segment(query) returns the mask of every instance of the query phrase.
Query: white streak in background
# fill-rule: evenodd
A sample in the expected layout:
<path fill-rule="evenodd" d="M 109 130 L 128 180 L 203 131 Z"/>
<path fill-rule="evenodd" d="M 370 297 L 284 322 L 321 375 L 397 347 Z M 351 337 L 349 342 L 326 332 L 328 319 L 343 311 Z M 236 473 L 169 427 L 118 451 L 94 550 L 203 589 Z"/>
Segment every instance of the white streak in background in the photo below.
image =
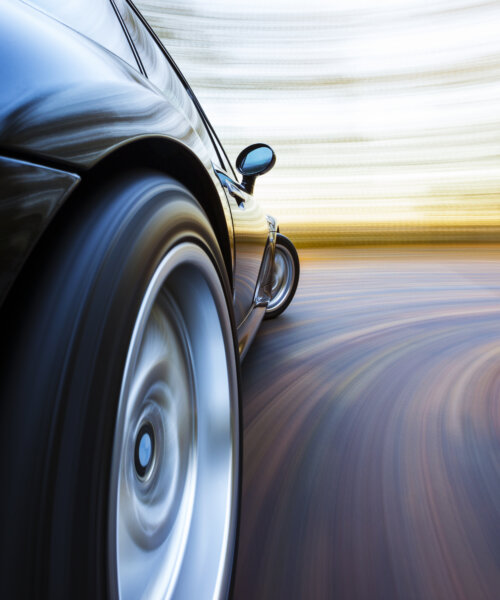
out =
<path fill-rule="evenodd" d="M 360 224 L 415 226 L 471 227 L 500 224 L 500 1 L 349 0 L 345 2 L 272 0 L 245 2 L 192 0 L 176 1 L 145 0 L 137 2 L 187 76 L 233 161 L 241 148 L 256 141 L 266 141 L 275 148 L 278 160 L 274 171 L 257 181 L 256 192 L 268 210 L 294 230 L 301 224 L 308 230 L 313 222 L 327 236 Z"/>

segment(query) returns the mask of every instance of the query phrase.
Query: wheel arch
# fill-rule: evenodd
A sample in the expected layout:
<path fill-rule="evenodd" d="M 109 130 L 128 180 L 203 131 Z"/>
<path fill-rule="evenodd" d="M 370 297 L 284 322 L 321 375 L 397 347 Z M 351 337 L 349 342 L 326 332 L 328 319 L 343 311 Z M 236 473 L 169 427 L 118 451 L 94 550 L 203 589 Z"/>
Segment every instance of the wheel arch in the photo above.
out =
<path fill-rule="evenodd" d="M 118 175 L 136 168 L 151 168 L 175 179 L 189 190 L 201 205 L 207 216 L 219 242 L 231 287 L 233 287 L 233 232 L 229 206 L 224 210 L 221 198 L 207 169 L 193 151 L 180 142 L 164 136 L 153 136 L 132 139 L 112 150 L 88 170 L 82 173 L 82 181 L 73 194 L 80 194 L 82 189 L 92 188 L 104 181 L 111 175 Z M 71 196 L 65 201 L 71 203 Z"/>

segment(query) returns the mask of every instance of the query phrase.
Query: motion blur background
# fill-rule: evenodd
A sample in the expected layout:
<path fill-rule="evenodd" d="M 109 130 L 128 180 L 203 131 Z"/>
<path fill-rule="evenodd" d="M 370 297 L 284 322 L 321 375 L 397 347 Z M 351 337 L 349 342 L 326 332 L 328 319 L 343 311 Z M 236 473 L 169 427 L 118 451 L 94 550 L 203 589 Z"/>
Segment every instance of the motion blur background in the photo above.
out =
<path fill-rule="evenodd" d="M 278 154 L 275 169 L 257 181 L 255 193 L 296 244 L 320 249 L 300 248 L 301 278 L 296 298 L 281 319 L 264 322 L 242 368 L 243 466 L 241 522 L 234 595 L 239 600 L 338 598 L 353 600 L 461 599 L 496 600 L 500 597 L 500 407 L 500 244 L 476 244 L 500 239 L 500 2 L 473 0 L 251 0 L 142 0 L 138 3 L 191 83 L 233 161 L 243 147 L 258 140 L 270 143 Z M 331 248 L 326 245 L 389 243 L 394 246 Z M 426 242 L 417 246 L 398 246 L 402 242 Z M 437 246 L 434 242 L 471 242 Z"/>
<path fill-rule="evenodd" d="M 254 0 L 250 3 L 236 0 L 141 0 L 137 3 L 187 77 L 233 162 L 243 146 L 262 140 L 272 145 L 278 155 L 275 169 L 257 182 L 256 193 L 269 213 L 278 216 L 283 231 L 301 245 L 419 241 L 494 241 L 500 230 L 500 2 L 481 0 Z"/>

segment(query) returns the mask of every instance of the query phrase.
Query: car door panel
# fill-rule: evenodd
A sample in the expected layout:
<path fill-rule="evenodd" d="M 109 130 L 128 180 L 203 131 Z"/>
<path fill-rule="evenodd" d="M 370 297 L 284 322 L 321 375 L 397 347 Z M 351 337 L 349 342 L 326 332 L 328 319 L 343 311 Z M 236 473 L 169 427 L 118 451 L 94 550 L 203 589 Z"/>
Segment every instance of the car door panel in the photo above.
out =
<path fill-rule="evenodd" d="M 255 291 L 262 263 L 265 248 L 269 235 L 269 228 L 267 220 L 260 205 L 253 196 L 246 193 L 237 182 L 225 172 L 218 170 L 216 172 L 224 188 L 231 209 L 235 239 L 234 299 L 235 320 L 238 326 L 243 322 L 254 306 Z"/>

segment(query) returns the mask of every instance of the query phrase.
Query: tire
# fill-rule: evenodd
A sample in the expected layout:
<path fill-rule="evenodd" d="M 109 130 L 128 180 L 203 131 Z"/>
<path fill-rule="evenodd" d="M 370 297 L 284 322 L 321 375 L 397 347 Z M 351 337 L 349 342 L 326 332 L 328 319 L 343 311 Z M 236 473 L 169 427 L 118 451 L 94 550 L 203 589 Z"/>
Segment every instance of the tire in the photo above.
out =
<path fill-rule="evenodd" d="M 4 481 L 10 481 L 7 493 L 2 493 L 2 581 L 3 597 L 100 598 L 227 598 L 236 546 L 240 476 L 239 369 L 230 287 L 218 243 L 205 214 L 190 193 L 177 182 L 155 172 L 143 171 L 112 181 L 79 204 L 78 215 L 52 228 L 50 247 L 29 271 L 30 293 L 19 300 L 0 389 L 2 401 L 1 436 Z"/>
<path fill-rule="evenodd" d="M 275 318 L 284 312 L 293 299 L 297 288 L 300 272 L 300 266 L 298 254 L 294 245 L 286 236 L 278 233 L 276 241 L 272 279 L 271 298 L 267 306 L 265 314 L 265 319 Z"/>

